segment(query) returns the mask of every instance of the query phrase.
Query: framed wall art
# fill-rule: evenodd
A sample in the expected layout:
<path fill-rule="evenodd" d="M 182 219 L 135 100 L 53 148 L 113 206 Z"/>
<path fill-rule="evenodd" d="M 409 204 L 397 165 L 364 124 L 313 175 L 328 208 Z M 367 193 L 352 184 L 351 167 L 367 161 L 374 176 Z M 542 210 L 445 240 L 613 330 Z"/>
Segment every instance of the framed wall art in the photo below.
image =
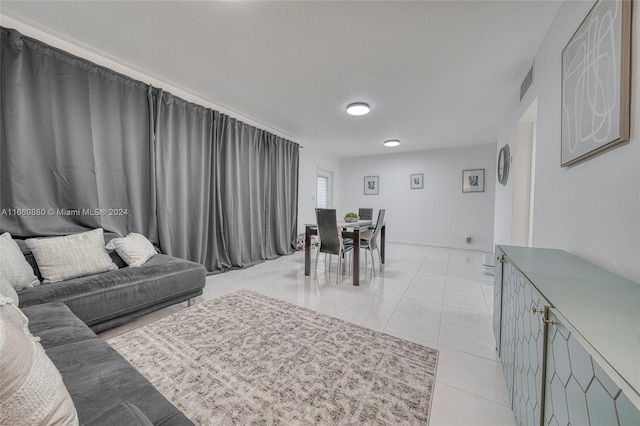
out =
<path fill-rule="evenodd" d="M 463 170 L 462 187 L 462 193 L 475 192 L 484 192 L 485 174 L 485 169 L 475 169 L 473 170 Z"/>
<path fill-rule="evenodd" d="M 422 174 L 412 174 L 411 177 L 411 189 L 423 189 L 423 187 L 424 181 L 423 183 L 424 175 Z"/>
<path fill-rule="evenodd" d="M 364 195 L 378 195 L 379 193 L 379 177 L 377 176 L 365 176 L 364 179 Z"/>
<path fill-rule="evenodd" d="M 561 166 L 572 165 L 623 142 L 628 141 L 630 136 L 631 28 L 631 0 L 598 0 L 562 51 L 561 152 Z"/>

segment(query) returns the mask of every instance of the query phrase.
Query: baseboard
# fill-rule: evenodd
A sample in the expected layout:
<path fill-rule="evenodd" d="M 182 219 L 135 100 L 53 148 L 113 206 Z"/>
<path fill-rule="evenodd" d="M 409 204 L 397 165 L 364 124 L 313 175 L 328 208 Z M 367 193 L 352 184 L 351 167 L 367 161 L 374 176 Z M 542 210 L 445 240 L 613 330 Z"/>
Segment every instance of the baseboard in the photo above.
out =
<path fill-rule="evenodd" d="M 482 252 L 493 252 L 493 247 L 480 247 L 467 244 L 461 245 L 463 244 L 457 245 L 453 244 L 434 243 L 419 241 L 409 241 L 403 240 L 387 239 L 386 242 L 393 243 L 412 245 L 425 246 L 443 248 L 465 250 L 475 251 Z"/>

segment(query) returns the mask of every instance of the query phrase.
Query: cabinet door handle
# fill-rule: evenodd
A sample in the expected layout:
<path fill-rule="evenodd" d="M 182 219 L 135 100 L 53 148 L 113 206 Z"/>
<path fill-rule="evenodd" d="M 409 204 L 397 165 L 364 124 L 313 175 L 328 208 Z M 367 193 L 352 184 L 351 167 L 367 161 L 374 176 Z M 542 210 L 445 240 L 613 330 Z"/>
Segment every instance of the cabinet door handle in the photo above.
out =
<path fill-rule="evenodd" d="M 542 326 L 547 325 L 554 325 L 558 323 L 556 322 L 548 319 L 545 314 L 545 309 L 541 309 L 537 308 L 534 304 L 531 307 L 531 312 L 534 314 L 542 314 L 540 318 L 541 324 Z"/>

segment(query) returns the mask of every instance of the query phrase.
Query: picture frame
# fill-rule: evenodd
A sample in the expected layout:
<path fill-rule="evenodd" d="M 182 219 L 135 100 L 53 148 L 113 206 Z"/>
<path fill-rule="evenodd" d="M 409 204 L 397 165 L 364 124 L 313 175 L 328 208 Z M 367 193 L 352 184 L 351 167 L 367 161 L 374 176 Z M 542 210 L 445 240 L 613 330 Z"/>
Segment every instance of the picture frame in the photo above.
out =
<path fill-rule="evenodd" d="M 565 167 L 573 165 L 630 139 L 631 71 L 631 1 L 621 0 L 605 1 L 599 0 L 594 5 L 562 51 L 561 146 L 561 166 Z"/>
<path fill-rule="evenodd" d="M 365 176 L 364 179 L 364 195 L 378 195 L 379 193 L 379 176 Z"/>
<path fill-rule="evenodd" d="M 424 176 L 421 172 L 420 174 L 411 174 L 410 183 L 411 190 L 412 189 L 423 189 L 424 181 Z"/>
<path fill-rule="evenodd" d="M 485 169 L 472 169 L 470 170 L 463 170 L 462 179 L 462 193 L 479 192 L 484 192 L 485 182 Z"/>

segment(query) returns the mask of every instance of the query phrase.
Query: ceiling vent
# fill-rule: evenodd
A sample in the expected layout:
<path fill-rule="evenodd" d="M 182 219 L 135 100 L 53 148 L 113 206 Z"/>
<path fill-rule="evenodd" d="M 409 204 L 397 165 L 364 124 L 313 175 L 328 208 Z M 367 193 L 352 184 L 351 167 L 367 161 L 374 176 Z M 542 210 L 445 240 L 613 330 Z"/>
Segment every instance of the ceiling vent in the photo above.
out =
<path fill-rule="evenodd" d="M 528 72 L 521 85 L 520 92 L 520 100 L 522 100 L 526 94 L 531 85 L 532 85 L 533 81 L 534 66 L 532 66 Z"/>

